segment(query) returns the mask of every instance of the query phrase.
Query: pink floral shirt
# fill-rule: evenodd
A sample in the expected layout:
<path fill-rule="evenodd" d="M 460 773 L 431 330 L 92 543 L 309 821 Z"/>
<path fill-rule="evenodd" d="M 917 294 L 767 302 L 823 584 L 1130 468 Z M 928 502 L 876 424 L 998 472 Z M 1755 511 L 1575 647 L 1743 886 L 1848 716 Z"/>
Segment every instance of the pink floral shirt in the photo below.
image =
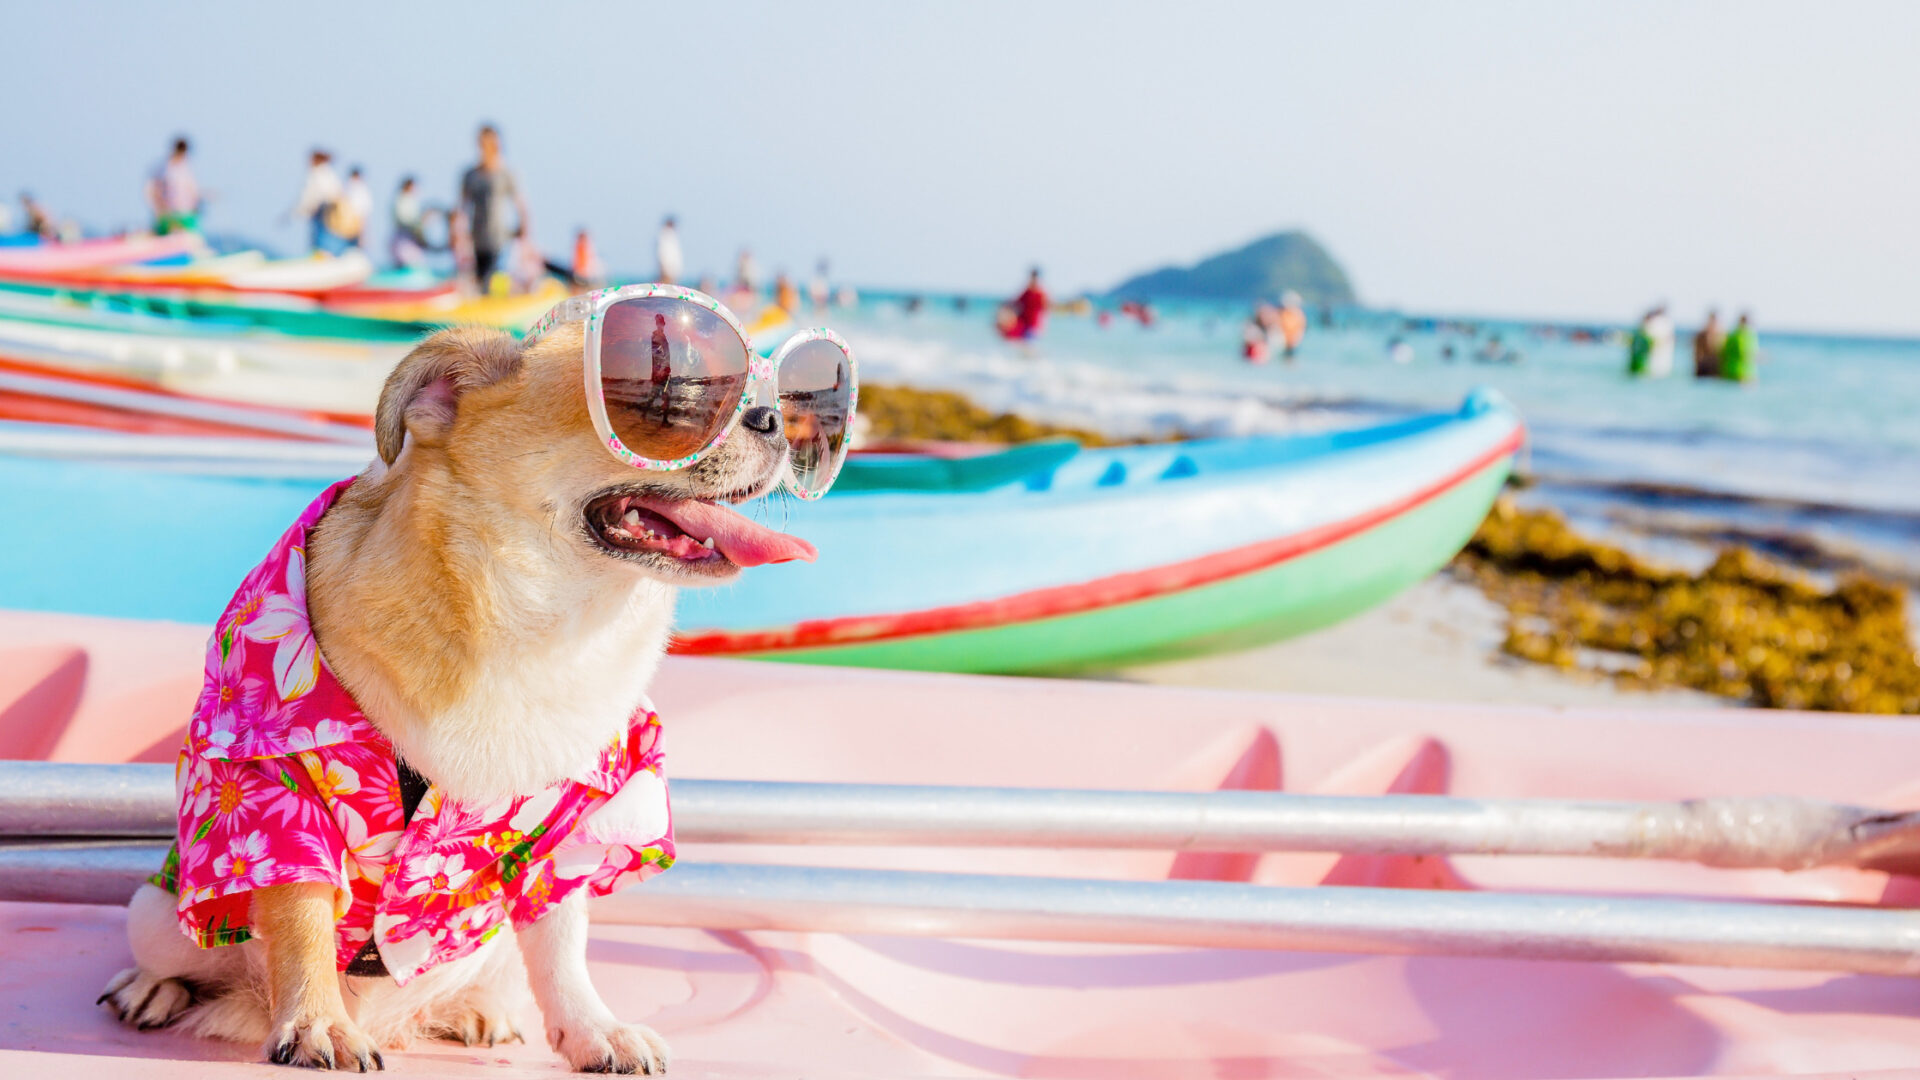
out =
<path fill-rule="evenodd" d="M 204 683 L 177 766 L 178 830 L 176 847 L 155 882 L 177 892 L 182 929 L 205 948 L 249 939 L 250 893 L 268 885 L 319 881 L 334 886 L 339 967 L 344 970 L 370 939 L 397 982 L 473 951 L 508 922 L 523 928 L 581 886 L 598 896 L 669 868 L 675 858 L 658 717 L 644 702 L 624 733 L 605 747 L 591 769 L 539 792 L 481 803 L 458 802 L 430 787 L 407 822 L 393 746 L 368 721 L 320 657 L 307 615 L 304 563 L 307 534 L 350 481 L 334 484 L 308 508 L 246 579 L 215 627 L 208 648 Z"/>

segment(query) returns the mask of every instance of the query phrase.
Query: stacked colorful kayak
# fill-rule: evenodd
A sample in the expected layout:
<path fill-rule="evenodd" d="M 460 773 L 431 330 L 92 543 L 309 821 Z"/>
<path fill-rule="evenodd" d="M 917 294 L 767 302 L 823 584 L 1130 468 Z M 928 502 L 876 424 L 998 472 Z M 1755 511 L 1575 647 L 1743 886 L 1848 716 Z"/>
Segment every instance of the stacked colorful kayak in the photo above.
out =
<path fill-rule="evenodd" d="M 107 266 L 164 262 L 182 262 L 206 252 L 205 242 L 195 233 L 179 233 L 166 236 L 139 235 L 85 240 L 67 244 L 27 243 L 0 246 L 0 274 L 17 275 L 54 274 Z"/>
<path fill-rule="evenodd" d="M 256 250 L 214 255 L 195 234 L 0 248 L 0 298 L 5 304 L 4 316 L 74 326 L 100 325 L 97 315 L 133 314 L 163 319 L 197 330 L 241 329 L 354 340 L 410 340 L 434 326 L 454 323 L 488 325 L 516 331 L 530 324 L 566 291 L 556 282 L 522 296 L 463 298 L 449 279 L 413 271 L 379 271 L 362 251 L 272 260 Z"/>
<path fill-rule="evenodd" d="M 1310 631 L 1375 605 L 1442 566 L 1468 539 L 1503 484 L 1523 435 L 1518 417 L 1494 395 L 1478 394 L 1458 410 L 1360 430 L 1046 454 L 1009 469 L 989 459 L 955 471 L 946 485 L 927 482 L 935 463 L 884 459 L 826 501 L 753 507 L 820 547 L 819 562 L 763 568 L 727 588 L 683 592 L 676 651 L 823 663 L 962 671 L 1036 672 L 1072 670 L 1235 648 Z M 0 545 L 19 556 L 0 568 L 0 607 L 206 622 L 218 614 L 235 582 L 327 482 L 355 472 L 369 451 L 350 437 L 324 446 L 0 424 Z M 83 542 L 44 523 L 92 520 L 103 506 L 140 506 L 139 561 L 120 560 L 118 537 Z M 908 482 L 887 483 L 888 471 L 919 473 Z M 203 414 L 199 419 L 231 427 L 231 417 Z"/>

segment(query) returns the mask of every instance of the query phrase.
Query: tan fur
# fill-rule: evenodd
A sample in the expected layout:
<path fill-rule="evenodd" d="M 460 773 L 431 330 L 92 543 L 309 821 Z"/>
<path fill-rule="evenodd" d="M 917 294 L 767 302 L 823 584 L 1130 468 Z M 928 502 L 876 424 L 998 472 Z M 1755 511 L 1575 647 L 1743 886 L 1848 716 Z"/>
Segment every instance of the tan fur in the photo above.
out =
<path fill-rule="evenodd" d="M 642 696 L 667 642 L 676 587 L 725 580 L 607 556 L 583 528 L 586 501 L 612 488 L 642 484 L 665 498 L 762 495 L 777 482 L 787 456 L 779 436 L 731 438 L 699 465 L 673 473 L 642 473 L 613 459 L 592 429 L 582 387 L 581 333 L 577 326 L 557 329 L 530 350 L 500 332 L 457 328 L 435 334 L 410 353 L 389 377 L 375 416 L 378 459 L 311 530 L 307 554 L 308 608 L 323 660 L 400 755 L 452 798 L 485 799 L 532 792 L 580 771 L 625 724 Z M 506 933 L 474 954 L 429 971 L 406 985 L 336 976 L 331 889 L 285 885 L 258 893 L 254 911 L 260 942 L 188 956 L 170 914 L 143 890 L 128 918 L 138 966 L 117 978 L 104 997 L 128 1023 L 185 1022 L 190 1029 L 224 1037 L 257 1037 L 270 1005 L 269 1056 L 351 1068 L 417 1036 L 485 1043 L 519 1037 L 513 1014 L 527 989 L 512 958 L 524 951 L 549 1039 L 575 1069 L 663 1072 L 667 1049 L 656 1033 L 615 1019 L 586 979 L 584 905 L 575 898 L 528 928 L 521 941 Z"/>
<path fill-rule="evenodd" d="M 335 967 L 334 889 L 325 883 L 299 883 L 264 888 L 253 894 L 251 921 L 256 936 L 264 942 L 271 1030 L 262 1051 L 271 1062 L 311 1067 L 352 1068 L 363 1073 L 384 1066 L 377 1047 L 347 1013 Z"/>

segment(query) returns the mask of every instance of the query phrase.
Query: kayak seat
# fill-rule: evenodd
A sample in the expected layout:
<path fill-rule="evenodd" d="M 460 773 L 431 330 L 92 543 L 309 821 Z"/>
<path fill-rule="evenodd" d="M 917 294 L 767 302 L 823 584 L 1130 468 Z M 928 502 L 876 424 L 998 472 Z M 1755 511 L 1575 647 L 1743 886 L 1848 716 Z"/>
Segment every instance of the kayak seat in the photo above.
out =
<path fill-rule="evenodd" d="M 79 706 L 86 685 L 89 665 L 86 650 L 67 643 L 41 646 L 12 648 L 0 652 L 0 758 L 33 760 L 44 758 L 66 730 Z"/>
<path fill-rule="evenodd" d="M 1190 455 L 1182 454 L 1174 458 L 1160 475 L 1160 480 L 1167 480 L 1183 478 L 1198 475 L 1200 471 L 1198 464 Z"/>

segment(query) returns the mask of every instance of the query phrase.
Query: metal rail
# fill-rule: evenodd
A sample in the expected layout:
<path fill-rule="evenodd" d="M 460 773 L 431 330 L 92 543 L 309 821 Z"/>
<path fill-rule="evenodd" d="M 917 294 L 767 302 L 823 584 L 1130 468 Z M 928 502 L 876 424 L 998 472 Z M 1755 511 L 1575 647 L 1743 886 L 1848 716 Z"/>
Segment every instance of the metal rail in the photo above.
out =
<path fill-rule="evenodd" d="M 1332 887 L 1286 888 L 1217 882 L 1093 880 L 737 864 L 683 864 L 643 884 L 595 901 L 594 917 L 601 922 L 704 928 L 1064 941 L 1350 953 L 1421 954 L 1601 962 L 1647 962 L 1911 975 L 1920 973 L 1920 912 L 1856 907 Z M 15 843 L 0 845 L 0 899 L 122 904 L 163 855 L 164 843 Z"/>
<path fill-rule="evenodd" d="M 1255 852 L 1314 851 L 1365 854 L 1504 854 L 1676 859 L 1727 867 L 1795 869 L 1840 864 L 1920 871 L 1920 814 L 1896 814 L 1793 798 L 1711 799 L 1669 803 L 1472 799 L 1438 796 L 1328 796 L 1242 791 L 1199 793 L 725 781 L 682 779 L 672 785 L 677 836 L 690 842 L 1093 848 Z M 0 836 L 169 837 L 176 826 L 171 770 L 165 766 L 0 762 Z"/>

